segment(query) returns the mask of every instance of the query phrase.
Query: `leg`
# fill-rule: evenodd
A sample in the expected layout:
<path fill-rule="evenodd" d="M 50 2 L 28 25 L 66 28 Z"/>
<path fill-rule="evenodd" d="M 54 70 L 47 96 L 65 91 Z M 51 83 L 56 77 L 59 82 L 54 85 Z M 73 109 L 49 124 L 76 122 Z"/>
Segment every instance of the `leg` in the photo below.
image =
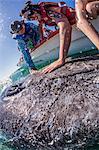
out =
<path fill-rule="evenodd" d="M 91 40 L 95 46 L 99 49 L 99 36 L 97 32 L 93 26 L 92 27 L 91 23 L 89 23 L 84 14 L 85 10 L 84 6 L 84 2 L 81 0 L 76 0 L 76 12 L 78 21 L 77 22 L 77 27 Z"/>
<path fill-rule="evenodd" d="M 97 18 L 98 14 L 99 16 L 99 1 L 93 1 L 95 2 L 90 2 L 86 5 L 86 9 L 87 11 L 94 19 Z"/>

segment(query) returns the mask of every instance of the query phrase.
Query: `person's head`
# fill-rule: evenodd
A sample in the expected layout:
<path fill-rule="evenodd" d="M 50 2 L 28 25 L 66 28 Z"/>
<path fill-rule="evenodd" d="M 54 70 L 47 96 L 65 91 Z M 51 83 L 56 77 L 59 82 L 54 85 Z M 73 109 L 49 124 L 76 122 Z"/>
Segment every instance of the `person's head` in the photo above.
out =
<path fill-rule="evenodd" d="M 31 20 L 41 20 L 41 14 L 40 16 L 41 12 L 40 14 L 40 9 L 39 5 L 34 4 L 36 5 L 34 5 L 29 2 L 28 4 L 27 2 L 24 8 L 24 9 L 21 10 L 20 15 L 24 21 L 24 19 Z"/>
<path fill-rule="evenodd" d="M 25 26 L 24 21 L 19 21 L 17 20 L 11 23 L 11 32 L 9 33 L 16 34 L 24 34 L 25 32 Z"/>

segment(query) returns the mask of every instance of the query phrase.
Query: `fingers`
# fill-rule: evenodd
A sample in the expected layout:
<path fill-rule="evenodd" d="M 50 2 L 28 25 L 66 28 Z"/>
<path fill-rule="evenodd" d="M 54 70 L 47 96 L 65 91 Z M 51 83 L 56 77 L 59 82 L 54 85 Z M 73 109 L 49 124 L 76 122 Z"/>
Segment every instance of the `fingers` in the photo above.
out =
<path fill-rule="evenodd" d="M 50 68 L 46 68 L 41 72 L 44 74 L 49 73 L 51 69 Z"/>
<path fill-rule="evenodd" d="M 52 72 L 52 71 L 56 68 L 51 66 L 46 68 L 42 71 L 42 74 L 44 74 Z"/>
<path fill-rule="evenodd" d="M 53 63 L 49 66 L 44 69 L 43 68 L 42 74 L 50 73 L 51 72 L 58 68 L 64 64 L 64 62 L 63 62 L 59 60 Z"/>

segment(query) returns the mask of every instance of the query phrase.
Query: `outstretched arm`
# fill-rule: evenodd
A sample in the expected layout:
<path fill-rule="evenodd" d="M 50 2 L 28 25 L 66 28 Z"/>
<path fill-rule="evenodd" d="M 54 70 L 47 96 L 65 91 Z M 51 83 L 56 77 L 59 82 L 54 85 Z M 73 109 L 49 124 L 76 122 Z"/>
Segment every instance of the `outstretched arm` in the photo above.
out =
<path fill-rule="evenodd" d="M 32 60 L 31 56 L 29 52 L 29 49 L 27 48 L 25 43 L 24 40 L 20 39 L 17 40 L 18 46 L 18 47 L 23 55 L 25 61 L 31 70 L 34 69 L 32 70 L 37 70 L 35 67 L 35 66 Z"/>
<path fill-rule="evenodd" d="M 48 66 L 43 70 L 43 73 L 47 73 L 51 72 L 56 69 L 62 66 L 63 64 L 64 66 L 65 60 L 66 56 L 67 58 L 68 50 L 70 45 L 71 39 L 71 27 L 69 22 L 67 18 L 63 18 L 60 20 L 56 20 L 57 24 L 59 28 L 60 43 L 59 58 L 59 59 Z"/>

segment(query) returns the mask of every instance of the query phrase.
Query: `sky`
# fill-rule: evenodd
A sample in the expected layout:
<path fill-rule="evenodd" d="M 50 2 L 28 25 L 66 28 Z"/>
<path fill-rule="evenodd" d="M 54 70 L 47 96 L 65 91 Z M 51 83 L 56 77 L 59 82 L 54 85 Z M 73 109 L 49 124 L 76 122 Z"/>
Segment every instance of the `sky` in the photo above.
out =
<path fill-rule="evenodd" d="M 22 8 L 23 8 L 24 4 L 27 0 L 0 0 L 0 79 L 1 81 L 4 80 L 12 73 L 17 69 L 17 64 L 21 55 L 17 48 L 16 41 L 11 38 L 11 34 L 9 33 L 10 29 L 10 25 L 12 21 L 17 20 L 21 20 L 21 17 L 19 17 L 19 13 Z M 62 0 L 33 0 L 34 4 L 35 3 L 43 1 L 49 1 L 58 2 Z M 73 2 L 69 0 L 63 0 L 68 3 L 66 4 L 72 6 L 73 6 Z"/>

